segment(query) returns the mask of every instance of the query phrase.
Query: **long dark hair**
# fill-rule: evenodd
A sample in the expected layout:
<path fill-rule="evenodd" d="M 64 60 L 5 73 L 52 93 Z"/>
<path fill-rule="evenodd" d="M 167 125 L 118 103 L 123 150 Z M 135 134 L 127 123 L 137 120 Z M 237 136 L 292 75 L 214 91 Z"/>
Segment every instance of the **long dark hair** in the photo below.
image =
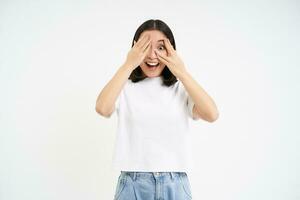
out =
<path fill-rule="evenodd" d="M 154 20 L 155 19 L 151 19 L 144 22 L 140 25 L 136 31 L 132 42 L 132 47 L 131 45 L 132 48 L 134 44 L 134 40 L 137 41 L 142 33 L 143 32 L 147 30 L 157 30 L 162 32 L 170 41 L 174 49 L 176 50 L 176 47 L 174 37 L 172 32 L 168 25 L 164 22 L 158 19 Z M 164 85 L 168 86 L 173 85 L 176 81 L 177 83 L 177 79 L 175 75 L 171 73 L 171 72 L 166 65 L 163 70 L 161 75 L 162 75 Z M 139 66 L 133 70 L 129 77 L 132 81 L 133 82 L 137 82 L 142 80 L 146 78 L 147 76 L 143 74 L 142 70 L 140 66 Z"/>

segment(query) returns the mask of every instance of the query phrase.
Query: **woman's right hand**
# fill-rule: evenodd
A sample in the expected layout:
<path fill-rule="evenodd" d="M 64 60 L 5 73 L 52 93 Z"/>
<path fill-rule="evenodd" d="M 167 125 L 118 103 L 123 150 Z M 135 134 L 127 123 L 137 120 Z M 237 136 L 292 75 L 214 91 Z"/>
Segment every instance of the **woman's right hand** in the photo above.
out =
<path fill-rule="evenodd" d="M 143 61 L 147 54 L 151 46 L 150 41 L 150 36 L 145 34 L 137 41 L 139 42 L 134 41 L 134 45 L 129 52 L 128 52 L 126 61 L 125 63 L 132 67 L 132 71 L 133 70 L 139 66 Z"/>

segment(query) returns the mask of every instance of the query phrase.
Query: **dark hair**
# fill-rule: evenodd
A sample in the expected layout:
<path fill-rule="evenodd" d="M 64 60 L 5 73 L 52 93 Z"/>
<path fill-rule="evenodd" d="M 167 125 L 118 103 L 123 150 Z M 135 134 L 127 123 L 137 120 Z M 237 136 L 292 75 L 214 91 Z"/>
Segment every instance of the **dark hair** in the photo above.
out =
<path fill-rule="evenodd" d="M 176 47 L 174 37 L 172 32 L 168 25 L 164 22 L 158 19 L 154 20 L 155 19 L 151 19 L 144 22 L 140 25 L 136 31 L 132 42 L 132 46 L 130 47 L 133 47 L 134 43 L 134 41 L 138 41 L 139 38 L 142 33 L 147 30 L 157 30 L 162 32 L 170 41 L 170 42 L 176 51 Z M 167 66 L 165 66 L 162 72 L 161 72 L 163 80 L 164 85 L 168 86 L 172 85 L 178 81 L 175 75 L 169 70 Z M 132 81 L 133 82 L 137 82 L 142 80 L 148 77 L 144 75 L 142 70 L 140 66 L 139 66 L 133 70 L 129 77 Z"/>

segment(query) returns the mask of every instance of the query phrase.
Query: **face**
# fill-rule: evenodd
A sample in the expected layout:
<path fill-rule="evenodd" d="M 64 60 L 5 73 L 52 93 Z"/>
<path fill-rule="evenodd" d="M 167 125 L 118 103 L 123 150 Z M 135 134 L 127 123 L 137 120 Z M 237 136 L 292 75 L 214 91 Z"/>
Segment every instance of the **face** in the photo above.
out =
<path fill-rule="evenodd" d="M 164 64 L 160 62 L 154 50 L 156 49 L 162 53 L 163 55 L 167 55 L 166 47 L 165 46 L 163 42 L 163 38 L 168 38 L 161 32 L 157 30 L 148 30 L 150 31 L 145 31 L 139 36 L 141 37 L 146 34 L 150 36 L 151 40 L 150 45 L 151 45 L 147 55 L 146 56 L 144 60 L 140 65 L 141 68 L 144 74 L 148 77 L 155 77 L 160 76 L 165 66 Z"/>

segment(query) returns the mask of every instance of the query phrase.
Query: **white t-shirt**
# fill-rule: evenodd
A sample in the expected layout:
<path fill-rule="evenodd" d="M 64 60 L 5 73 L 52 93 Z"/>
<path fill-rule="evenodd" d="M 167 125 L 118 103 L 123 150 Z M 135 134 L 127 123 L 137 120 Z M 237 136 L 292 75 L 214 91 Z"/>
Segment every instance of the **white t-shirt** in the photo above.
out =
<path fill-rule="evenodd" d="M 118 97 L 115 104 L 115 111 L 118 116 L 118 124 L 113 156 L 112 166 L 115 170 L 124 171 L 131 171 L 156 172 L 169 171 L 177 172 L 181 171 L 186 172 L 191 170 L 192 165 L 194 165 L 192 157 L 191 141 L 191 137 L 189 125 L 189 119 L 193 119 L 192 111 L 194 103 L 179 79 L 176 83 L 168 87 L 163 84 L 162 77 L 158 77 L 148 78 L 135 83 L 128 79 Z"/>

